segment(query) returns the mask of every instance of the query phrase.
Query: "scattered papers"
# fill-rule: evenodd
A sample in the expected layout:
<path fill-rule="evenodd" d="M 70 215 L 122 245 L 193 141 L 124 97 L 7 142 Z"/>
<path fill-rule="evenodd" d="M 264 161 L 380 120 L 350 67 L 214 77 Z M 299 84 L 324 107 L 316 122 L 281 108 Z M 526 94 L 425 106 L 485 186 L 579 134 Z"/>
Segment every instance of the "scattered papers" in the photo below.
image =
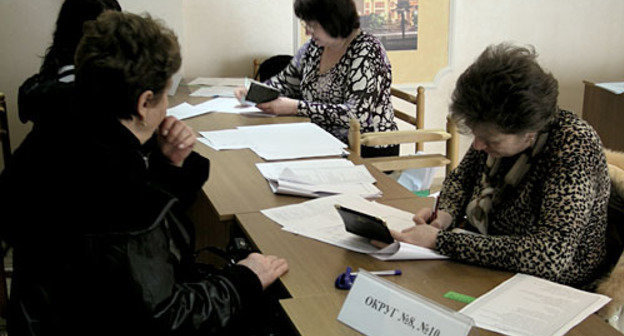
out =
<path fill-rule="evenodd" d="M 190 94 L 191 97 L 213 97 L 217 96 L 226 97 L 234 97 L 234 87 L 218 86 L 213 87 L 202 87 Z"/>
<path fill-rule="evenodd" d="M 203 77 L 199 77 L 187 84 L 190 85 L 196 85 L 219 86 L 233 86 L 231 87 L 243 86 L 245 82 L 245 78 L 217 78 Z"/>
<path fill-rule="evenodd" d="M 594 84 L 597 86 L 605 89 L 615 94 L 620 94 L 624 93 L 624 82 L 608 82 L 606 83 L 600 83 Z"/>
<path fill-rule="evenodd" d="M 477 326 L 486 329 L 512 336 L 534 335 L 553 336 L 563 335 L 594 312 L 610 301 L 607 296 L 583 291 L 529 275 L 518 274 L 477 299 L 463 308 L 460 312 L 473 318 Z"/>
<path fill-rule="evenodd" d="M 438 259 L 446 257 L 428 249 L 417 247 L 413 248 L 408 244 L 395 242 L 382 250 L 375 247 L 365 238 L 350 233 L 345 230 L 343 222 L 335 208 L 336 204 L 364 213 L 384 219 L 388 227 L 395 230 L 401 230 L 415 225 L 412 219 L 413 214 L 392 207 L 369 201 L 354 195 L 346 194 L 315 199 L 303 203 L 274 208 L 260 211 L 266 216 L 280 225 L 286 231 L 361 253 L 368 253 L 377 258 L 385 260 L 424 259 Z"/>
<path fill-rule="evenodd" d="M 325 160 L 293 161 L 273 163 L 262 163 L 256 164 L 259 170 L 268 181 L 272 192 L 307 197 L 320 197 L 338 194 L 352 194 L 367 198 L 374 198 L 382 196 L 382 192 L 372 184 L 377 182 L 364 165 L 357 166 L 345 159 L 327 159 Z"/>
<path fill-rule="evenodd" d="M 274 117 L 275 115 L 265 113 L 261 110 L 256 107 L 255 108 L 255 104 L 246 103 L 242 104 L 235 98 L 220 97 L 205 102 L 201 104 L 204 108 L 214 112 L 225 113 L 263 115 L 263 116 Z"/>

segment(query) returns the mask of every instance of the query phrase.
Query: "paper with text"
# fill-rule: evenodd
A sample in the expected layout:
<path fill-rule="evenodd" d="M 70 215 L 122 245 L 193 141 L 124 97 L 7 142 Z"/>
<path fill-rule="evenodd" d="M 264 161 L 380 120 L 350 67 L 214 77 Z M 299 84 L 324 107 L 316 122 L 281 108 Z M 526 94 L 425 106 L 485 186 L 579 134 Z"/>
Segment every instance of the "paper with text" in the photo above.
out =
<path fill-rule="evenodd" d="M 286 231 L 361 253 L 370 253 L 374 257 L 386 260 L 394 260 L 394 255 L 401 259 L 430 259 L 447 258 L 428 249 L 412 249 L 410 255 L 405 255 L 411 251 L 399 253 L 402 246 L 409 245 L 396 242 L 385 252 L 375 247 L 365 238 L 353 234 L 346 231 L 342 219 L 335 208 L 336 204 L 383 219 L 389 228 L 400 231 L 414 225 L 412 213 L 367 200 L 358 196 L 347 194 L 341 195 L 324 197 L 297 204 L 263 210 L 261 212 L 266 216 L 280 225 Z"/>
<path fill-rule="evenodd" d="M 473 318 L 477 326 L 486 329 L 512 336 L 531 336 L 535 335 L 548 336 L 556 336 L 563 335 L 580 322 L 610 301 L 610 298 L 603 295 L 587 292 L 532 276 L 523 274 L 517 274 L 463 308 L 460 312 Z"/>

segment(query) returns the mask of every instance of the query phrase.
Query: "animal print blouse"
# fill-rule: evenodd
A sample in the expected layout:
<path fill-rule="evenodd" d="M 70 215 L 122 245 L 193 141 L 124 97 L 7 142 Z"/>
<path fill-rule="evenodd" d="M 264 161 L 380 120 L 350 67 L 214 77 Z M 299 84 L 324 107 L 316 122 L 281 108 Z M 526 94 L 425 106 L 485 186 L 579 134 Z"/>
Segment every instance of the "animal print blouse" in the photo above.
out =
<path fill-rule="evenodd" d="M 605 254 L 606 217 L 610 186 L 607 166 L 600 139 L 592 127 L 571 112 L 560 110 L 550 127 L 548 142 L 540 154 L 536 155 L 530 169 L 514 191 L 490 213 L 490 223 L 488 235 L 479 235 L 442 231 L 437 235 L 436 250 L 454 259 L 489 267 L 535 275 L 554 281 L 579 287 L 587 286 L 597 275 Z M 467 204 L 481 193 L 479 181 L 485 165 L 487 153 L 470 148 L 460 164 L 445 181 L 441 192 L 439 208 L 451 214 L 455 218 L 451 228 L 464 218 Z"/>
<path fill-rule="evenodd" d="M 359 118 L 362 133 L 397 130 L 390 98 L 390 90 L 392 79 L 390 63 L 384 48 L 378 39 L 370 34 L 362 32 L 355 37 L 338 63 L 324 74 L 318 73 L 323 47 L 319 47 L 311 40 L 302 46 L 288 66 L 280 73 L 268 80 L 267 84 L 279 89 L 286 96 L 300 100 L 298 107 L 298 115 L 307 116 L 315 123 L 342 141 L 346 143 L 350 118 Z"/>

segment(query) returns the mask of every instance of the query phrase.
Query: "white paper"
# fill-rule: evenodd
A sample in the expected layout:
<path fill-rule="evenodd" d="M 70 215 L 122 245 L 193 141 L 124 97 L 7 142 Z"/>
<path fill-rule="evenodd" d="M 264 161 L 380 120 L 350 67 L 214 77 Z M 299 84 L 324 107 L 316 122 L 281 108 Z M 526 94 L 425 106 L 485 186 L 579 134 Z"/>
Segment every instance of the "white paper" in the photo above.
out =
<path fill-rule="evenodd" d="M 199 77 L 187 84 L 190 85 L 196 85 L 219 86 L 230 86 L 235 87 L 244 85 L 244 78 L 221 78 L 203 77 Z"/>
<path fill-rule="evenodd" d="M 279 176 L 285 168 L 306 168 L 310 169 L 315 168 L 334 168 L 355 166 L 352 162 L 343 158 L 337 159 L 329 159 L 307 160 L 277 162 L 263 163 L 257 163 L 256 166 L 263 176 L 267 179 L 277 180 Z"/>
<path fill-rule="evenodd" d="M 250 147 L 249 141 L 245 138 L 244 134 L 235 129 L 228 130 L 224 130 L 204 132 L 199 132 L 203 138 L 198 138 L 198 140 L 207 145 L 217 150 L 232 149 L 241 149 Z"/>
<path fill-rule="evenodd" d="M 207 113 L 211 112 L 205 109 L 199 105 L 194 106 L 185 102 L 174 107 L 167 109 L 167 116 L 173 116 L 180 120 L 186 119 Z"/>
<path fill-rule="evenodd" d="M 341 184 L 339 185 L 324 184 L 314 185 L 278 180 L 269 180 L 269 184 L 273 192 L 276 193 L 286 194 L 305 197 L 310 197 L 314 198 L 319 197 L 324 197 L 339 194 L 348 194 L 357 195 L 364 198 L 377 198 L 382 196 L 382 192 L 376 187 L 370 183 Z"/>
<path fill-rule="evenodd" d="M 314 168 L 302 168 L 288 167 L 282 171 L 279 177 L 279 180 L 287 181 L 305 184 L 316 185 L 328 184 L 332 185 L 339 184 L 348 184 L 371 183 L 377 182 L 364 165 L 359 165 L 348 167 Z"/>
<path fill-rule="evenodd" d="M 269 161 L 274 160 L 281 160 L 327 156 L 338 156 L 343 155 L 344 150 L 347 146 L 317 125 L 312 123 L 291 123 L 289 124 L 279 124 L 252 126 L 246 126 L 238 127 L 252 143 L 251 149 L 258 155 L 264 159 Z"/>
<path fill-rule="evenodd" d="M 170 96 L 174 96 L 177 91 L 177 90 L 182 78 L 182 76 L 180 72 L 176 72 L 172 77 L 172 84 L 168 92 L 169 97 Z"/>
<path fill-rule="evenodd" d="M 498 286 L 463 308 L 460 312 L 473 318 L 477 326 L 486 329 L 512 336 L 527 336 L 531 335 L 554 336 L 563 335 L 580 322 L 610 301 L 610 298 L 603 295 L 587 292 L 539 278 L 523 274 L 518 274 Z"/>
<path fill-rule="evenodd" d="M 364 198 L 348 194 L 341 195 L 324 197 L 297 204 L 263 210 L 261 212 L 266 216 L 280 225 L 286 231 L 327 243 L 350 250 L 363 253 L 376 253 L 381 250 L 370 244 L 368 239 L 346 232 L 342 219 L 335 208 L 336 204 L 383 219 L 389 228 L 398 231 L 414 226 L 413 214 L 385 205 L 368 201 Z M 409 259 L 433 259 L 446 258 L 431 250 L 422 248 L 410 249 L 411 251 L 400 250 L 410 244 L 395 243 L 397 252 L 391 255 L 385 254 L 381 255 L 382 260 L 395 260 L 394 255 L 402 260 Z M 378 253 L 372 256 L 379 258 Z"/>
<path fill-rule="evenodd" d="M 191 97 L 213 97 L 217 96 L 226 97 L 234 97 L 234 87 L 218 86 L 214 86 L 212 87 L 202 87 L 190 94 Z"/>
<path fill-rule="evenodd" d="M 594 84 L 597 86 L 605 89 L 615 94 L 620 94 L 624 93 L 624 82 L 607 82 L 605 83 L 600 83 Z"/>

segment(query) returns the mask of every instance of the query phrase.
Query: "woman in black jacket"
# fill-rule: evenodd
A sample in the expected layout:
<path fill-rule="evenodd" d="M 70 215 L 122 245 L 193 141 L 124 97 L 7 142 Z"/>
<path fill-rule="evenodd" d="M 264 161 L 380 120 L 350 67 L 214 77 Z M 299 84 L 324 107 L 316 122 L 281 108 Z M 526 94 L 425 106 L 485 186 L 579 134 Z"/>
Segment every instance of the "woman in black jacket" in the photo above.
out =
<path fill-rule="evenodd" d="M 52 43 L 46 52 L 39 72 L 28 79 L 20 86 L 18 100 L 18 109 L 20 120 L 24 123 L 32 121 L 37 130 L 42 125 L 54 124 L 57 114 L 64 113 L 69 107 L 73 93 L 73 87 L 75 74 L 74 61 L 74 55 L 78 44 L 83 34 L 83 26 L 85 22 L 96 19 L 105 10 L 121 11 L 121 7 L 117 0 L 65 0 L 59 12 Z"/>
<path fill-rule="evenodd" d="M 2 214 L 13 220 L 3 223 L 1 233 L 14 247 L 14 271 L 8 324 L 11 335 L 121 335 L 215 334 L 224 332 L 259 300 L 262 290 L 287 271 L 286 260 L 254 253 L 236 265 L 218 273 L 210 272 L 193 262 L 193 227 L 184 218 L 183 213 L 208 177 L 208 160 L 191 151 L 196 139 L 191 129 L 173 117 L 166 117 L 167 99 L 166 92 L 181 62 L 178 41 L 173 33 L 151 19 L 117 12 L 106 12 L 95 21 L 88 24 L 76 54 L 76 87 L 79 100 L 78 108 L 60 116 L 57 136 L 52 139 L 36 134 L 28 138 L 15 153 L 14 162 L 0 177 Z"/>

